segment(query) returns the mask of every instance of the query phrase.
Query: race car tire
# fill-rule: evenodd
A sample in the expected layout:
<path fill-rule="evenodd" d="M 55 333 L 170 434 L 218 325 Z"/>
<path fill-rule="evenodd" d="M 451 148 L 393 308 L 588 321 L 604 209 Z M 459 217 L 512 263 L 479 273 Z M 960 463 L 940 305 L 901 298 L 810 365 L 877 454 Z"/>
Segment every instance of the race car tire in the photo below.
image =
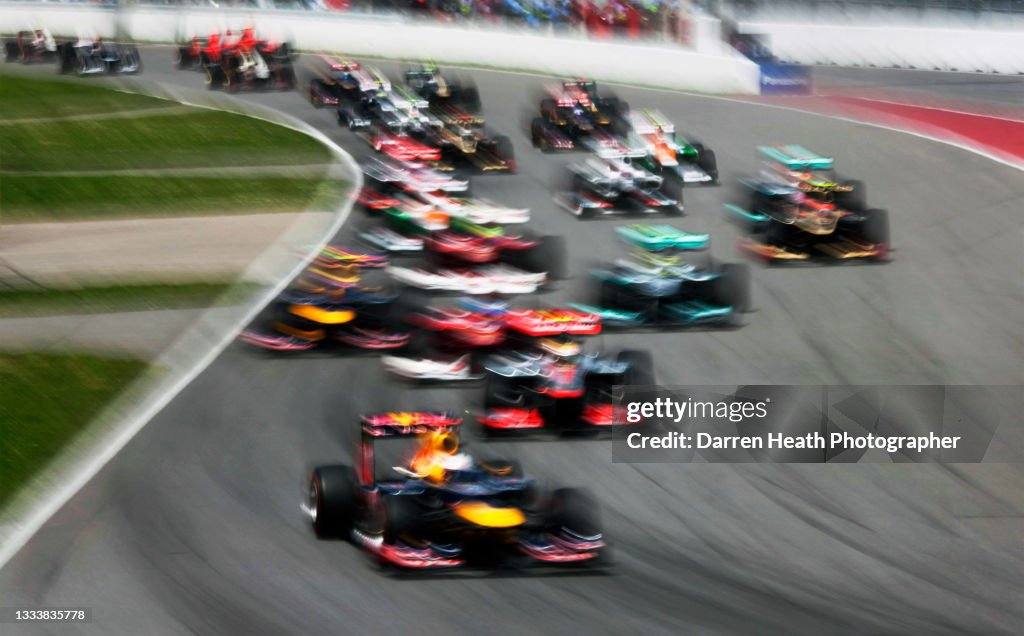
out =
<path fill-rule="evenodd" d="M 541 117 L 550 123 L 556 112 L 556 103 L 554 99 L 546 98 L 540 101 L 539 110 Z"/>
<path fill-rule="evenodd" d="M 484 409 L 512 407 L 516 408 L 525 406 L 525 397 L 514 382 L 494 373 L 487 373 L 484 384 Z M 490 429 L 485 427 L 485 431 Z"/>
<path fill-rule="evenodd" d="M 73 49 L 73 44 L 69 42 L 58 44 L 58 74 L 66 74 L 72 72 L 74 69 L 76 57 L 75 53 Z"/>
<path fill-rule="evenodd" d="M 606 110 L 608 115 L 613 119 L 623 117 L 629 113 L 630 109 L 629 103 L 616 97 L 609 96 L 599 100 L 599 109 Z"/>
<path fill-rule="evenodd" d="M 142 71 L 140 58 L 136 47 L 130 45 L 121 47 L 120 54 L 120 59 L 109 64 L 107 69 L 109 73 L 122 72 L 120 73 L 138 74 Z M 125 68 L 134 68 L 136 70 L 128 71 Z"/>
<path fill-rule="evenodd" d="M 313 79 L 310 83 L 310 88 L 309 95 L 311 104 L 318 109 L 323 108 L 324 104 L 322 99 L 314 89 L 320 89 L 322 90 L 326 87 L 322 79 Z"/>
<path fill-rule="evenodd" d="M 548 143 L 544 134 L 546 127 L 546 121 L 540 117 L 535 117 L 532 121 L 530 126 L 531 134 L 531 141 L 534 147 L 540 148 L 544 152 L 551 152 L 550 144 Z"/>
<path fill-rule="evenodd" d="M 402 349 L 401 355 L 407 357 L 431 357 L 436 353 L 437 348 L 434 344 L 434 334 L 421 329 L 415 329 L 410 332 L 410 337 L 406 344 Z"/>
<path fill-rule="evenodd" d="M 550 506 L 548 513 L 548 526 L 554 531 L 565 529 L 582 536 L 591 536 L 602 534 L 602 528 L 599 503 L 589 490 L 578 488 L 561 488 L 552 492 Z"/>
<path fill-rule="evenodd" d="M 851 192 L 839 192 L 835 193 L 835 203 L 838 209 L 856 212 L 866 210 L 866 191 L 863 182 L 856 180 L 845 181 L 846 185 L 852 186 Z"/>
<path fill-rule="evenodd" d="M 385 517 L 384 530 L 384 541 L 392 545 L 404 537 L 408 538 L 414 536 L 421 526 L 419 508 L 411 496 L 394 495 L 383 497 L 383 501 Z"/>
<path fill-rule="evenodd" d="M 874 245 L 885 245 L 885 250 L 877 258 L 877 260 L 888 260 L 889 256 L 890 234 L 889 217 L 887 211 L 882 209 L 869 209 L 864 211 L 863 216 L 864 218 L 861 229 L 862 238 L 866 241 Z"/>
<path fill-rule="evenodd" d="M 724 306 L 732 307 L 735 314 L 749 312 L 751 308 L 751 277 L 749 265 L 745 263 L 726 263 L 718 267 L 718 277 L 712 281 L 712 302 Z"/>
<path fill-rule="evenodd" d="M 711 184 L 717 184 L 719 181 L 719 176 L 716 156 L 713 150 L 705 148 L 701 148 L 698 153 L 697 165 L 712 178 Z"/>
<path fill-rule="evenodd" d="M 312 518 L 314 530 L 319 538 L 342 537 L 351 529 L 357 504 L 356 495 L 357 482 L 352 468 L 345 465 L 315 467 L 310 480 L 307 505 Z"/>
<path fill-rule="evenodd" d="M 5 62 L 15 62 L 20 56 L 20 50 L 18 44 L 15 42 L 5 42 L 4 50 L 5 54 Z"/>
<path fill-rule="evenodd" d="M 496 154 L 502 159 L 510 161 L 515 161 L 515 156 L 514 147 L 510 139 L 506 136 L 502 135 L 497 135 L 493 139 Z"/>
<path fill-rule="evenodd" d="M 465 112 L 472 114 L 476 114 L 480 112 L 481 108 L 481 101 L 478 89 L 474 86 L 465 86 L 458 89 L 455 96 L 458 104 Z"/>
<path fill-rule="evenodd" d="M 565 237 L 549 235 L 538 239 L 538 246 L 529 249 L 512 251 L 508 252 L 504 260 L 511 265 L 529 272 L 546 273 L 550 279 L 563 279 L 568 277 L 568 264 Z"/>
<path fill-rule="evenodd" d="M 290 64 L 284 64 L 278 68 L 278 90 L 285 91 L 294 90 L 296 85 L 296 76 L 294 70 Z"/>
<path fill-rule="evenodd" d="M 211 61 L 205 53 L 201 53 L 201 62 L 205 70 L 205 84 L 209 90 L 214 90 L 222 86 L 224 82 L 224 71 L 222 66 Z"/>
<path fill-rule="evenodd" d="M 624 376 L 623 384 L 627 386 L 654 386 L 653 358 L 650 352 L 642 350 L 623 350 L 616 357 L 617 362 L 626 362 L 630 365 Z"/>
<path fill-rule="evenodd" d="M 677 205 L 665 209 L 665 215 L 678 216 L 683 215 L 684 202 L 683 183 L 682 179 L 664 176 L 660 190 L 664 195 L 677 201 Z"/>
<path fill-rule="evenodd" d="M 423 311 L 431 302 L 431 297 L 429 293 L 423 290 L 412 288 L 404 288 L 396 299 L 389 307 L 389 322 L 391 327 L 399 330 L 406 331 L 413 329 L 413 325 L 409 322 L 408 318 L 411 314 Z"/>

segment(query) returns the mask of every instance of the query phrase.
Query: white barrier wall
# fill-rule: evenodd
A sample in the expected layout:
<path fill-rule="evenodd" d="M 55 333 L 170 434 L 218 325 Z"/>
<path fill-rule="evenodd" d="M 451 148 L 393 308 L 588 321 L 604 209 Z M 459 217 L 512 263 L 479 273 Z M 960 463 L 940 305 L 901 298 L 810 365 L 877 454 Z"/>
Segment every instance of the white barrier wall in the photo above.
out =
<path fill-rule="evenodd" d="M 253 25 L 262 36 L 290 40 L 298 49 L 340 51 L 354 56 L 370 55 L 402 59 L 430 59 L 441 63 L 468 64 L 569 76 L 586 75 L 596 79 L 712 93 L 757 94 L 759 78 L 758 67 L 733 51 L 698 52 L 670 45 L 663 46 L 536 35 L 526 32 L 459 26 L 434 26 L 393 18 L 301 12 L 265 11 L 234 11 L 229 13 L 197 9 L 164 9 L 149 7 L 119 10 L 69 5 L 11 3 L 0 5 L 0 21 L 5 32 L 44 25 L 56 34 L 115 37 L 117 30 L 139 41 L 168 42 L 180 41 L 188 36 Z"/>
<path fill-rule="evenodd" d="M 1024 30 L 944 28 L 901 26 L 856 26 L 847 24 L 751 22 L 743 22 L 738 26 L 741 33 L 767 34 L 772 52 L 785 62 L 805 64 L 831 64 L 845 66 L 865 66 L 910 68 L 934 70 L 1015 74 L 1024 73 Z"/>

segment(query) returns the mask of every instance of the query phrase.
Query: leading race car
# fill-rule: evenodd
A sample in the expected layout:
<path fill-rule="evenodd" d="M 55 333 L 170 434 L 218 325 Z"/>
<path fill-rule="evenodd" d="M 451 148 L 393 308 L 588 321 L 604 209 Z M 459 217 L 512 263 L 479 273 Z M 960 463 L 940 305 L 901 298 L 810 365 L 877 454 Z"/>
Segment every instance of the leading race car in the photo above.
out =
<path fill-rule="evenodd" d="M 121 44 L 114 42 L 105 42 L 100 37 L 95 40 L 82 40 L 62 43 L 58 47 L 59 72 L 87 75 L 120 73 L 127 74 L 136 74 L 142 71 L 142 63 L 136 46 L 131 44 Z"/>
<path fill-rule="evenodd" d="M 273 42 L 257 38 L 252 28 L 246 28 L 236 41 L 214 34 L 207 39 L 206 45 L 200 52 L 200 62 L 206 73 L 206 84 L 209 89 L 222 88 L 231 92 L 247 89 L 265 89 L 290 90 L 294 88 L 296 79 L 290 47 L 285 43 Z"/>
<path fill-rule="evenodd" d="M 356 450 L 357 466 L 333 465 L 315 467 L 310 477 L 306 507 L 318 538 L 348 537 L 378 563 L 402 570 L 432 570 L 470 566 L 537 565 L 601 565 L 608 549 L 601 528 L 598 505 L 588 490 L 560 489 L 541 496 L 535 482 L 524 476 L 517 462 L 505 460 L 480 461 L 462 451 L 457 434 L 462 419 L 446 412 L 392 412 L 361 416 L 359 446 Z M 392 467 L 378 465 L 384 446 L 415 438 L 419 446 L 411 458 Z"/>

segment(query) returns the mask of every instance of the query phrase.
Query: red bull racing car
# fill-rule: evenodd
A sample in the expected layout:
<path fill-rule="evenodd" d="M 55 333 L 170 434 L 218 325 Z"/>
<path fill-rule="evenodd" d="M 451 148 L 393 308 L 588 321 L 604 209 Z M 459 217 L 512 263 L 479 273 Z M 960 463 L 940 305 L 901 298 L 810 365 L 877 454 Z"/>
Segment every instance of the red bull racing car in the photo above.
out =
<path fill-rule="evenodd" d="M 601 528 L 599 506 L 587 490 L 564 488 L 542 495 L 534 481 L 525 477 L 517 462 L 505 460 L 479 460 L 466 453 L 457 439 L 461 419 L 446 412 L 393 412 L 361 416 L 357 466 L 329 465 L 315 467 L 309 481 L 306 509 L 318 538 L 346 537 L 365 551 L 375 562 L 401 571 L 450 569 L 463 567 L 596 566 L 606 563 L 607 545 Z M 388 466 L 376 461 L 384 447 L 402 440 L 419 442 L 413 458 Z"/>

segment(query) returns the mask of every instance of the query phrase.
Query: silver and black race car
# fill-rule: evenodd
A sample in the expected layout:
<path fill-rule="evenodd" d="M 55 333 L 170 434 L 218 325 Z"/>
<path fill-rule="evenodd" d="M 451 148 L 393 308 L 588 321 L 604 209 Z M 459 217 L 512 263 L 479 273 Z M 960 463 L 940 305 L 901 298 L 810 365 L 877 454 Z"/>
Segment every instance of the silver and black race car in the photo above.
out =
<path fill-rule="evenodd" d="M 630 214 L 647 215 L 652 214 L 681 215 L 684 209 L 681 183 L 650 172 L 637 161 L 647 154 L 642 151 L 606 150 L 582 163 L 570 165 L 571 190 L 556 194 L 556 203 L 578 217 L 587 219 L 610 214 Z"/>
<path fill-rule="evenodd" d="M 58 53 L 59 73 L 66 74 L 88 75 L 120 73 L 127 74 L 136 74 L 142 71 L 142 63 L 136 46 L 131 44 L 121 44 L 98 39 L 61 43 L 57 49 Z"/>

